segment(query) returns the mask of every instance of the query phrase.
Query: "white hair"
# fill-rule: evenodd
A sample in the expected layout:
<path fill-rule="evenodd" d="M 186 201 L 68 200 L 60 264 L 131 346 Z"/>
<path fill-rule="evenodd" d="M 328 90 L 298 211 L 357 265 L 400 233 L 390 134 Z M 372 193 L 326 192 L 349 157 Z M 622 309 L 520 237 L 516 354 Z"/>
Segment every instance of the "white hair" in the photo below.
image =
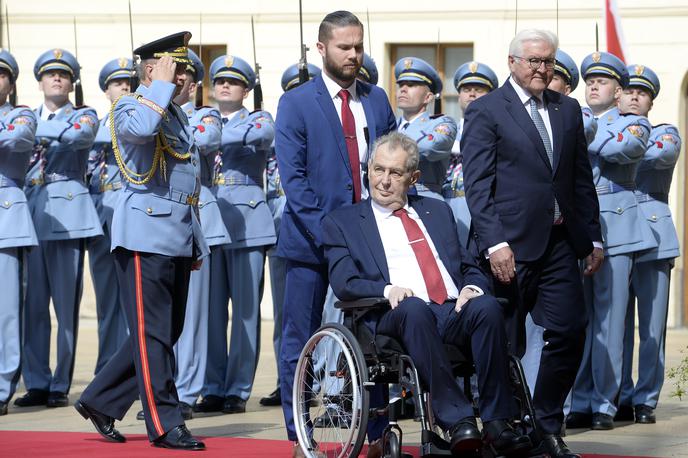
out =
<path fill-rule="evenodd" d="M 526 42 L 544 42 L 551 46 L 551 47 L 555 52 L 558 48 L 558 38 L 556 34 L 548 30 L 540 29 L 525 29 L 517 33 L 512 40 L 509 47 L 509 55 L 514 56 L 522 56 L 523 50 L 523 44 Z"/>

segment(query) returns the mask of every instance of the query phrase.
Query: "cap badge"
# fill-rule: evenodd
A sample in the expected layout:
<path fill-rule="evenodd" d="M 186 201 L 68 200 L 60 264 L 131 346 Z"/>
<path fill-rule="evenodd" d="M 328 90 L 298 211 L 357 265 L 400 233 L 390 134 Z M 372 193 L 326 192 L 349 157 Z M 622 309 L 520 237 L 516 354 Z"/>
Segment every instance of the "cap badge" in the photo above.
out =
<path fill-rule="evenodd" d="M 598 63 L 599 62 L 601 58 L 601 54 L 598 52 L 594 52 L 592 55 L 592 59 L 594 63 Z"/>
<path fill-rule="evenodd" d="M 55 49 L 53 50 L 53 54 L 56 60 L 57 59 L 61 59 L 61 58 L 63 55 L 63 51 L 60 49 Z"/>
<path fill-rule="evenodd" d="M 118 59 L 118 64 L 120 68 L 126 68 L 128 63 L 128 59 L 123 57 L 122 57 Z"/>
<path fill-rule="evenodd" d="M 224 62 L 226 67 L 232 67 L 233 61 L 234 60 L 233 56 L 228 56 L 230 55 L 226 56 Z"/>
<path fill-rule="evenodd" d="M 636 65 L 635 68 L 635 74 L 638 76 L 642 76 L 644 72 L 645 68 L 643 65 Z"/>
<path fill-rule="evenodd" d="M 405 59 L 404 62 L 404 68 L 408 70 L 409 69 L 411 68 L 413 64 L 413 60 L 411 59 Z"/>
<path fill-rule="evenodd" d="M 469 65 L 469 69 L 471 73 L 476 73 L 478 69 L 478 63 L 476 62 L 471 62 Z"/>

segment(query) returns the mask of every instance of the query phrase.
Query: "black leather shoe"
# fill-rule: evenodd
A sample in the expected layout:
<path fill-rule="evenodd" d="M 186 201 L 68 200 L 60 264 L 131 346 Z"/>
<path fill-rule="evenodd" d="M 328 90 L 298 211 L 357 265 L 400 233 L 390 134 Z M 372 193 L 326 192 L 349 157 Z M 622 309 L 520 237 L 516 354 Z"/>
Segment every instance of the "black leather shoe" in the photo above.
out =
<path fill-rule="evenodd" d="M 193 418 L 193 413 L 192 406 L 184 402 L 179 402 L 179 406 L 182 416 L 183 420 L 189 420 Z M 145 420 L 144 410 L 139 410 L 141 411 L 137 412 L 136 419 L 141 421 Z"/>
<path fill-rule="evenodd" d="M 614 423 L 613 418 L 611 415 L 600 413 L 593 413 L 591 430 L 612 430 L 614 427 Z"/>
<path fill-rule="evenodd" d="M 153 442 L 153 446 L 164 448 L 186 450 L 205 450 L 205 444 L 201 441 L 193 437 L 185 425 L 180 425 L 169 431 L 154 441 Z"/>
<path fill-rule="evenodd" d="M 6 402 L 0 402 L 0 416 L 2 416 L 7 415 L 8 411 L 8 406 Z"/>
<path fill-rule="evenodd" d="M 450 447 L 452 454 L 457 455 L 462 453 L 460 452 L 475 451 L 480 449 L 482 445 L 481 435 L 474 417 L 466 417 L 455 424 L 450 430 Z"/>
<path fill-rule="evenodd" d="M 20 407 L 45 406 L 47 403 L 49 395 L 49 392 L 46 390 L 30 389 L 23 397 L 18 398 L 14 401 L 14 405 Z"/>
<path fill-rule="evenodd" d="M 137 412 L 136 419 L 140 421 L 144 421 L 145 419 L 145 415 L 143 410 L 141 410 Z"/>
<path fill-rule="evenodd" d="M 260 399 L 259 403 L 263 406 L 281 406 L 281 393 L 279 387 L 270 394 Z"/>
<path fill-rule="evenodd" d="M 202 400 L 194 405 L 193 410 L 196 412 L 221 412 L 224 406 L 225 400 L 223 397 L 212 395 L 207 395 L 209 396 L 204 396 Z"/>
<path fill-rule="evenodd" d="M 47 401 L 47 407 L 52 408 L 60 407 L 64 407 L 68 406 L 69 399 L 67 394 L 60 392 L 50 392 Z"/>
<path fill-rule="evenodd" d="M 644 424 L 652 424 L 656 423 L 656 418 L 654 413 L 654 409 L 646 405 L 640 405 L 634 406 L 635 414 L 635 423 Z"/>
<path fill-rule="evenodd" d="M 540 455 L 549 455 L 550 458 L 581 458 L 579 455 L 572 452 L 560 436 L 552 434 L 548 434 L 543 436 L 542 440 L 536 447 L 531 450 L 530 454 L 531 456 Z"/>
<path fill-rule="evenodd" d="M 528 435 L 519 435 L 508 422 L 503 420 L 496 420 L 487 422 L 483 426 L 483 442 L 492 449 L 494 456 L 502 456 L 522 453 L 532 448 L 532 444 Z"/>
<path fill-rule="evenodd" d="M 223 407 L 222 412 L 227 414 L 244 413 L 246 409 L 246 401 L 237 396 L 232 395 L 226 398 Z"/>
<path fill-rule="evenodd" d="M 634 410 L 632 406 L 623 404 L 618 407 L 618 409 L 613 419 L 613 420 L 619 422 L 630 422 L 634 421 Z"/>
<path fill-rule="evenodd" d="M 340 411 L 335 407 L 327 407 L 322 415 L 321 415 L 314 420 L 313 425 L 316 428 L 327 428 L 331 427 L 348 428 L 349 424 L 349 419 L 341 415 Z"/>
<path fill-rule="evenodd" d="M 592 425 L 592 414 L 588 413 L 575 412 L 571 412 L 567 415 L 565 424 L 567 429 L 589 429 Z"/>
<path fill-rule="evenodd" d="M 91 408 L 79 400 L 75 403 L 74 407 L 81 415 L 85 419 L 90 420 L 100 435 L 108 441 L 122 443 L 126 441 L 126 438 L 114 428 L 114 418 L 101 413 Z"/>

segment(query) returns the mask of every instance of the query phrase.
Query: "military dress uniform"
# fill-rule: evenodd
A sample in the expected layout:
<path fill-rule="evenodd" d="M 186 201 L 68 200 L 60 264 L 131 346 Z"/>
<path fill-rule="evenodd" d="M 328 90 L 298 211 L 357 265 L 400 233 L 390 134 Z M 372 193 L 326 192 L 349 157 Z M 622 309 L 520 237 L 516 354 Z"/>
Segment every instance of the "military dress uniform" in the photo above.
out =
<path fill-rule="evenodd" d="M 624 350 L 624 365 L 620 405 L 635 406 L 635 422 L 651 423 L 655 421 L 652 411 L 656 407 L 664 379 L 665 363 L 664 355 L 670 280 L 674 259 L 680 255 L 679 242 L 668 202 L 668 196 L 672 180 L 673 171 L 678 159 L 681 146 L 681 139 L 677 128 L 669 124 L 661 124 L 652 128 L 648 143 L 648 148 L 638 168 L 635 193 L 641 215 L 649 223 L 658 246 L 639 253 L 635 256 L 631 284 L 631 294 L 626 322 Z M 628 66 L 632 85 L 648 89 L 654 100 L 660 88 L 658 76 L 648 67 L 638 65 Z M 635 303 L 637 299 L 639 338 L 638 378 L 634 386 L 632 372 L 635 320 Z"/>
<path fill-rule="evenodd" d="M 589 316 L 584 354 L 572 392 L 571 413 L 594 414 L 600 422 L 608 425 L 592 426 L 606 430 L 617 409 L 616 400 L 620 390 L 623 352 L 624 326 L 629 295 L 629 284 L 635 253 L 658 245 L 648 223 L 639 210 L 634 192 L 636 173 L 647 147 L 651 127 L 646 117 L 620 114 L 617 108 L 612 108 L 599 116 L 597 135 L 588 148 L 595 183 L 599 201 L 605 259 L 595 276 L 585 278 L 585 299 Z M 607 53 L 593 53 L 585 58 L 581 67 L 582 76 L 603 75 L 617 79 L 624 88 L 628 83 L 628 73 L 625 65 L 616 57 Z"/>
<path fill-rule="evenodd" d="M 45 105 L 35 110 L 38 120 L 34 153 L 26 179 L 26 193 L 40 245 L 28 255 L 28 288 L 26 298 L 22 373 L 29 395 L 14 401 L 18 405 L 39 405 L 29 400 L 32 394 L 41 393 L 40 399 L 49 392 L 48 405 L 53 407 L 66 406 L 73 375 L 78 327 L 79 308 L 82 292 L 83 264 L 86 238 L 102 235 L 101 224 L 85 182 L 89 155 L 99 126 L 96 112 L 88 107 L 76 107 L 68 102 L 54 113 L 49 113 Z M 79 64 L 72 54 L 59 48 L 42 53 L 34 65 L 34 75 L 38 81 L 47 70 L 62 70 L 69 73 L 73 81 L 79 78 Z M 51 298 L 57 319 L 57 363 L 52 374 L 50 367 L 51 324 L 49 306 Z"/>
<path fill-rule="evenodd" d="M 175 346 L 176 366 L 175 382 L 180 402 L 186 404 L 185 409 L 190 414 L 188 407 L 194 405 L 203 388 L 206 370 L 208 346 L 208 315 L 209 309 L 211 260 L 207 257 L 199 270 L 191 272 L 183 331 Z M 188 102 L 180 107 L 188 118 L 199 154 L 201 186 L 198 204 L 203 233 L 209 247 L 230 243 L 231 239 L 222 219 L 216 199 L 211 189 L 212 183 L 213 171 L 221 140 L 221 117 L 217 109 L 210 107 L 194 107 L 193 102 Z M 195 82 L 203 80 L 205 69 L 199 58 L 193 51 L 189 49 L 189 57 L 194 64 L 187 66 L 187 74 L 192 72 Z"/>
<path fill-rule="evenodd" d="M 446 202 L 451 207 L 457 226 L 459 238 L 462 245 L 466 248 L 471 220 L 470 213 L 466 201 L 463 180 L 462 157 L 460 151 L 460 141 L 463 124 L 463 118 L 457 121 L 457 135 L 451 150 L 450 161 L 442 188 L 442 193 Z M 458 92 L 462 86 L 468 84 L 475 84 L 485 86 L 490 91 L 498 87 L 498 78 L 489 66 L 476 62 L 468 62 L 458 67 L 454 75 L 454 86 Z"/>
<path fill-rule="evenodd" d="M 35 114 L 27 107 L 14 107 L 7 101 L 0 108 L 0 276 L 3 280 L 3 299 L 0 306 L 0 322 L 2 349 L 0 353 L 0 415 L 7 414 L 7 406 L 15 391 L 20 375 L 20 367 L 22 347 L 22 310 L 24 305 L 25 261 L 25 251 L 38 243 L 26 197 L 22 189 L 25 175 L 33 150 L 36 126 Z M 0 70 L 9 73 L 11 82 L 15 84 L 19 70 L 16 62 L 12 55 L 5 50 L 0 50 Z"/>
<path fill-rule="evenodd" d="M 431 115 L 424 111 L 412 119 L 405 119 L 404 115 L 397 119 L 397 127 L 400 132 L 417 142 L 420 156 L 419 169 L 421 173 L 419 180 L 415 185 L 416 192 L 420 195 L 433 198 L 442 199 L 442 188 L 455 139 L 457 138 L 457 126 L 455 121 L 447 115 Z M 397 84 L 407 81 L 419 82 L 428 85 L 433 94 L 440 94 L 442 90 L 442 82 L 435 69 L 424 60 L 414 57 L 406 57 L 399 60 L 395 65 L 394 71 Z"/>
<path fill-rule="evenodd" d="M 127 338 L 128 329 L 124 312 L 120 305 L 120 297 L 115 268 L 115 259 L 111 251 L 112 215 L 123 185 L 120 172 L 113 154 L 109 124 L 110 118 L 108 113 L 100 121 L 100 125 L 89 158 L 89 190 L 100 219 L 103 235 L 88 239 L 87 243 L 91 276 L 94 288 L 98 321 L 98 355 L 95 368 L 96 374 L 115 353 Z M 99 82 L 101 90 L 105 91 L 111 82 L 122 79 L 131 79 L 134 71 L 132 59 L 120 58 L 109 61 L 100 71 Z"/>
<path fill-rule="evenodd" d="M 260 304 L 262 296 L 264 264 L 266 247 L 274 244 L 276 240 L 274 225 L 263 187 L 263 181 L 269 150 L 274 138 L 274 124 L 271 115 L 264 111 L 250 112 L 244 107 L 223 120 L 221 147 L 216 166 L 215 193 L 222 216 L 231 238 L 231 243 L 213 247 L 211 260 L 212 267 L 209 321 L 208 360 L 205 385 L 203 391 L 204 400 L 210 396 L 225 398 L 224 411 L 228 413 L 243 412 L 252 389 L 259 355 L 260 329 Z M 247 62 L 237 56 L 219 56 L 210 66 L 211 81 L 221 78 L 238 79 L 251 91 L 255 84 L 255 74 Z M 232 298 L 232 318 L 231 341 L 227 352 L 228 301 Z"/>
<path fill-rule="evenodd" d="M 172 102 L 177 87 L 168 81 L 154 80 L 148 86 L 141 84 L 134 93 L 120 97 L 111 108 L 111 127 L 113 134 L 113 151 L 125 182 L 112 219 L 112 247 L 115 257 L 120 294 L 130 331 L 127 341 L 108 362 L 85 390 L 75 406 L 82 416 L 91 420 L 102 435 L 121 442 L 125 439 L 111 427 L 115 419 L 122 419 L 134 401 L 139 398 L 143 405 L 148 436 L 155 445 L 176 448 L 204 448 L 203 444 L 193 439 L 185 428 L 174 383 L 174 345 L 182 332 L 190 272 L 194 261 L 207 256 L 209 250 L 201 229 L 198 202 L 201 189 L 199 155 L 187 117 L 178 105 Z M 187 45 L 191 33 L 183 32 L 154 41 L 135 50 L 142 60 L 171 56 L 178 64 L 189 64 Z"/>

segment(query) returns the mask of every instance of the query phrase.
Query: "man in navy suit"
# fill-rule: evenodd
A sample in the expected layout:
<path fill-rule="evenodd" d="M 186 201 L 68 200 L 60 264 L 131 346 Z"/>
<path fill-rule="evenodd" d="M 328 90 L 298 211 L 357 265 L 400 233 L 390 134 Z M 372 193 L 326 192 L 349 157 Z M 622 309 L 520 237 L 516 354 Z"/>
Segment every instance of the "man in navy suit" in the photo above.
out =
<path fill-rule="evenodd" d="M 573 383 L 582 354 L 585 336 L 586 316 L 578 259 L 586 258 L 585 274 L 590 275 L 598 269 L 603 259 L 598 204 L 589 163 L 580 107 L 575 100 L 546 89 L 553 77 L 558 39 L 552 32 L 526 29 L 515 36 L 510 45 L 508 63 L 512 75 L 502 87 L 473 102 L 466 111 L 461 145 L 466 195 L 472 219 L 472 238 L 468 241 L 493 272 L 495 295 L 511 298 L 510 307 L 506 312 L 510 350 L 521 357 L 525 350 L 525 316 L 530 312 L 534 322 L 545 328 L 543 350 L 533 398 L 539 430 L 532 437 L 538 451 L 554 457 L 576 457 L 560 438 L 564 401 Z"/>
<path fill-rule="evenodd" d="M 323 219 L 323 237 L 332 287 L 337 297 L 350 300 L 373 296 L 387 296 L 392 307 L 377 320 L 376 332 L 398 338 L 415 363 L 422 381 L 427 384 L 432 395 L 432 406 L 438 425 L 450 433 L 452 453 L 456 454 L 481 447 L 481 439 L 472 408 L 452 374 L 451 364 L 444 349 L 444 342 L 458 345 L 473 356 L 480 387 L 479 406 L 486 442 L 494 448 L 497 456 L 507 455 L 530 448 L 530 438 L 515 432 L 508 423 L 512 412 L 506 353 L 506 336 L 501 309 L 495 298 L 485 294 L 489 280 L 461 246 L 452 212 L 447 203 L 427 197 L 406 195 L 420 177 L 418 145 L 402 133 L 395 132 L 378 139 L 369 161 L 370 199 L 334 211 Z"/>
<path fill-rule="evenodd" d="M 363 60 L 363 27 L 357 17 L 347 11 L 337 11 L 326 16 L 320 25 L 317 47 L 323 59 L 323 70 L 321 75 L 284 94 L 280 100 L 277 113 L 275 145 L 277 160 L 287 201 L 281 224 L 277 255 L 287 260 L 282 342 L 280 354 L 280 372 L 282 403 L 289 440 L 297 441 L 292 414 L 292 387 L 299 354 L 310 336 L 320 325 L 328 284 L 327 265 L 323 254 L 321 220 L 330 211 L 356 202 L 367 196 L 361 165 L 366 163 L 369 142 L 395 129 L 395 118 L 383 89 L 356 80 Z M 301 447 L 294 447 L 294 454 L 298 456 Z"/>

